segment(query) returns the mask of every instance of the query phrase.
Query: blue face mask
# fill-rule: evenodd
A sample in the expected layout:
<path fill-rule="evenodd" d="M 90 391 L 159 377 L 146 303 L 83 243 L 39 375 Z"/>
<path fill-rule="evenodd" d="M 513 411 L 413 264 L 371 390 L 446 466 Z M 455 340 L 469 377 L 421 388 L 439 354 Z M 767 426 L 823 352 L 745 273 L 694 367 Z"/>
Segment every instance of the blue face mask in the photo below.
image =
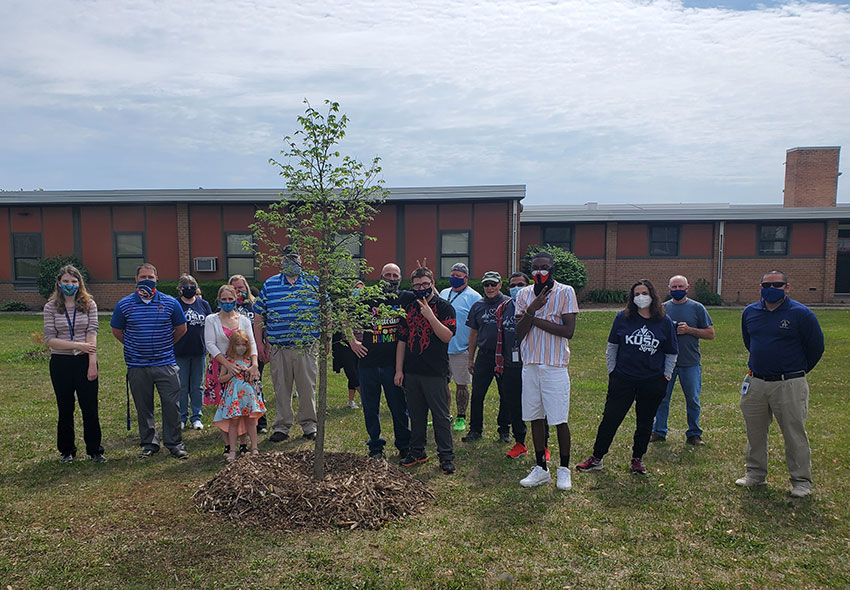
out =
<path fill-rule="evenodd" d="M 680 289 L 670 290 L 670 294 L 672 298 L 676 301 L 680 301 L 686 297 L 688 291 Z"/>
<path fill-rule="evenodd" d="M 156 284 L 157 284 L 155 280 L 144 279 L 137 282 L 137 292 L 139 296 L 145 299 L 149 299 L 153 297 L 156 292 Z"/>
<path fill-rule="evenodd" d="M 519 292 L 523 287 L 521 286 L 512 286 L 514 287 L 510 287 L 510 294 L 511 298 L 515 300 Z"/>
<path fill-rule="evenodd" d="M 461 288 L 464 284 L 466 279 L 461 277 L 450 277 L 449 280 L 450 284 L 453 289 Z"/>
<path fill-rule="evenodd" d="M 236 305 L 235 301 L 231 302 L 219 302 L 219 305 L 222 310 L 223 311 L 227 312 L 231 312 L 235 309 Z"/>
<path fill-rule="evenodd" d="M 784 289 L 780 289 L 772 287 L 761 288 L 761 296 L 764 301 L 768 303 L 776 303 L 780 301 L 784 298 L 786 294 Z"/>
<path fill-rule="evenodd" d="M 76 294 L 80 285 L 60 284 L 60 288 L 65 295 L 72 296 Z"/>

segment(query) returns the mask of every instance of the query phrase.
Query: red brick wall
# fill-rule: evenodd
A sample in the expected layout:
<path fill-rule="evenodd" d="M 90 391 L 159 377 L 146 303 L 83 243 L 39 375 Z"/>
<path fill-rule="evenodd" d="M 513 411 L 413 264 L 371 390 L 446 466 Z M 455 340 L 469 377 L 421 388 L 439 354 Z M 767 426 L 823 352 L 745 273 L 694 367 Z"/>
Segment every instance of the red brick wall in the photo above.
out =
<path fill-rule="evenodd" d="M 197 257 L 218 257 L 218 270 L 213 272 L 196 273 L 195 278 L 200 281 L 215 280 L 226 280 L 223 256 L 223 234 L 221 205 L 191 204 L 189 208 L 190 246 L 190 255 L 193 259 Z"/>
<path fill-rule="evenodd" d="M 699 224 L 682 224 L 680 232 L 681 256 L 688 257 L 712 257 L 714 250 L 714 223 L 701 223 Z"/>
<path fill-rule="evenodd" d="M 794 148 L 786 152 L 786 167 L 784 197 L 784 207 L 835 207 L 836 200 L 840 147 L 826 147 L 824 148 Z"/>
<path fill-rule="evenodd" d="M 528 224 L 520 223 L 519 246 L 518 258 L 521 260 L 529 246 L 542 243 L 542 229 L 540 224 Z"/>
<path fill-rule="evenodd" d="M 573 250 L 576 255 L 583 260 L 591 258 L 605 258 L 606 238 L 605 224 L 601 223 L 583 223 L 574 225 L 575 231 L 573 242 Z"/>
<path fill-rule="evenodd" d="M 376 241 L 366 241 L 364 245 L 364 255 L 370 265 L 374 270 L 367 275 L 367 279 L 378 279 L 383 265 L 397 260 L 396 248 L 397 244 L 397 206 L 390 204 L 384 204 L 366 230 L 366 235 L 375 237 Z"/>
<path fill-rule="evenodd" d="M 84 206 L 80 208 L 81 222 L 82 260 L 89 271 L 92 280 L 111 280 L 115 278 L 113 241 L 110 229 L 111 224 L 110 217 L 110 208 L 105 206 Z"/>
<path fill-rule="evenodd" d="M 756 252 L 756 228 L 755 224 L 749 223 L 727 223 L 725 226 L 725 245 L 724 252 L 726 257 L 735 256 L 754 256 Z"/>
<path fill-rule="evenodd" d="M 790 254 L 793 256 L 813 256 L 822 257 L 824 254 L 825 240 L 825 224 L 822 222 L 797 222 L 792 225 L 791 232 Z"/>
<path fill-rule="evenodd" d="M 437 237 L 437 212 L 433 204 L 406 204 L 405 208 L 404 227 L 405 260 L 400 262 L 403 278 L 409 278 L 410 274 L 416 267 L 416 261 L 427 256 L 429 268 L 438 276 L 440 264 Z"/>
<path fill-rule="evenodd" d="M 175 205 L 146 205 L 147 229 L 146 248 L 147 260 L 157 268 L 157 275 L 160 280 L 175 280 L 180 276 L 177 243 L 178 238 L 177 231 L 177 211 Z"/>
<path fill-rule="evenodd" d="M 630 257 L 642 257 L 648 255 L 648 244 L 647 225 L 636 223 L 619 223 L 618 228 L 617 245 L 616 254 L 617 258 Z"/>
<path fill-rule="evenodd" d="M 508 201 L 496 203 L 483 203 L 474 205 L 473 230 L 473 252 L 471 273 L 473 278 L 481 278 L 484 272 L 494 269 L 506 278 L 509 269 L 510 227 L 511 214 Z M 441 207 L 441 224 L 443 216 Z"/>
<path fill-rule="evenodd" d="M 11 236 L 7 235 L 4 239 L 0 237 L 0 280 L 12 280 L 12 267 Z M 10 227 L 9 208 L 5 207 L 0 207 L 0 228 L 6 230 Z"/>
<path fill-rule="evenodd" d="M 70 207 L 46 207 L 42 209 L 43 221 L 43 235 L 44 257 L 74 254 L 73 233 L 72 212 Z"/>

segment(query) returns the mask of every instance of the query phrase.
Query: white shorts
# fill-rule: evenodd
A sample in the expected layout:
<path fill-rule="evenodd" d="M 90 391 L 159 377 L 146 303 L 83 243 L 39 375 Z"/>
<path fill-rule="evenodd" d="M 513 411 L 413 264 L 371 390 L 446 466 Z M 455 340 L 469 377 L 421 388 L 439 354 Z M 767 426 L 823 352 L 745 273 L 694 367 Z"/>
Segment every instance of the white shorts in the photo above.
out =
<path fill-rule="evenodd" d="M 547 418 L 550 425 L 568 423 L 570 400 L 570 380 L 567 367 L 559 367 L 535 364 L 525 364 L 522 369 L 522 421 L 531 421 Z"/>
<path fill-rule="evenodd" d="M 468 369 L 468 350 L 461 353 L 453 354 L 449 354 L 450 376 L 450 380 L 455 382 L 458 385 L 468 385 L 471 383 L 472 377 Z"/>

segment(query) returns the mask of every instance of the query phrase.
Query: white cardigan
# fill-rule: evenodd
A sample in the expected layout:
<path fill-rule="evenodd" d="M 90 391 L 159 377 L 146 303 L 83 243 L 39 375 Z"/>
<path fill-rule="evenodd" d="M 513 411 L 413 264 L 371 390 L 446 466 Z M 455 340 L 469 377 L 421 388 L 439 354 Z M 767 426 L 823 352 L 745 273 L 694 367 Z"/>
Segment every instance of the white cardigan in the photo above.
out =
<path fill-rule="evenodd" d="M 204 338 L 207 350 L 213 359 L 220 354 L 225 355 L 230 341 L 224 332 L 219 314 L 215 314 L 206 315 L 204 331 Z M 247 333 L 251 345 L 252 355 L 257 355 L 257 350 L 251 322 L 246 316 L 239 314 L 239 329 Z"/>

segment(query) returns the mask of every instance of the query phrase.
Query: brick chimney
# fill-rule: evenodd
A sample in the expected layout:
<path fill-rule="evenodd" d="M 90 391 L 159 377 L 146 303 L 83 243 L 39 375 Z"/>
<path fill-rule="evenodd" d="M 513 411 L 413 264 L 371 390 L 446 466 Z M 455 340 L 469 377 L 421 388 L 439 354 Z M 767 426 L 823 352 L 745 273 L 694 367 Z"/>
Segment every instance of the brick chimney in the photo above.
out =
<path fill-rule="evenodd" d="M 784 207 L 836 207 L 838 170 L 840 147 L 798 147 L 787 150 L 786 155 L 786 167 L 784 197 Z"/>

